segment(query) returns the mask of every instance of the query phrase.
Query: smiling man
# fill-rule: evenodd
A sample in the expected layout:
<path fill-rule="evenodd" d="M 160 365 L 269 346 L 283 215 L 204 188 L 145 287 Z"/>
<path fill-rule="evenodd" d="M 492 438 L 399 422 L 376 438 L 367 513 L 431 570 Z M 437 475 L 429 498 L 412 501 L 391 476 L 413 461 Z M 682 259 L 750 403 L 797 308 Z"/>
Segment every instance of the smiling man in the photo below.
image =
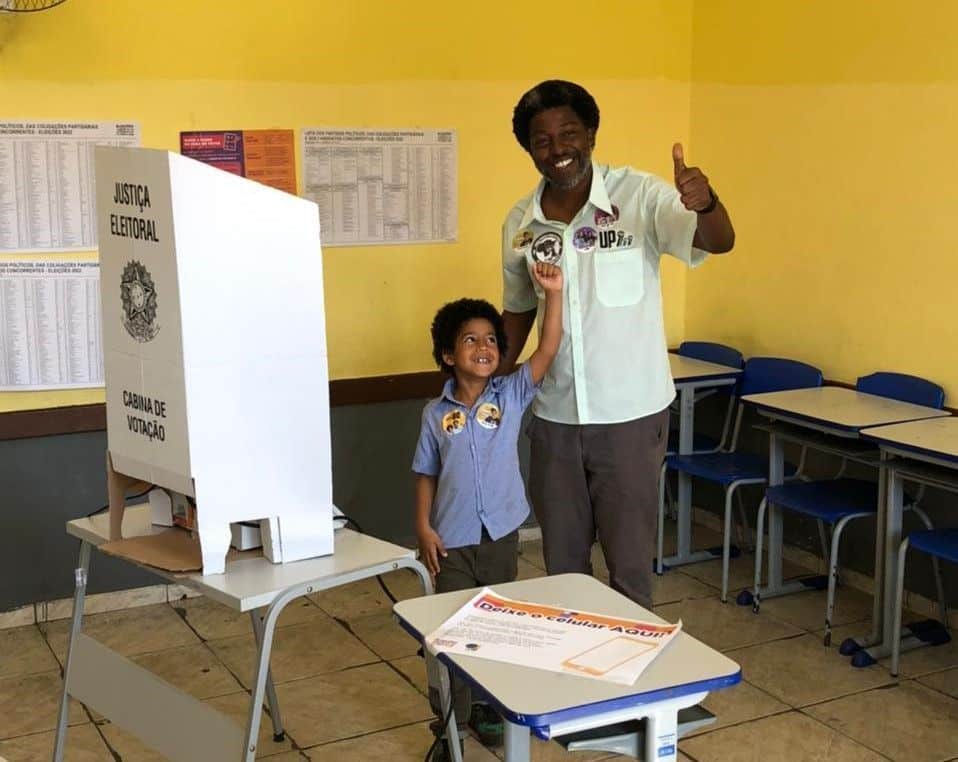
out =
<path fill-rule="evenodd" d="M 628 167 L 612 169 L 592 161 L 600 114 L 594 98 L 578 84 L 551 79 L 523 94 L 513 115 L 513 133 L 542 176 L 537 188 L 510 211 L 503 226 L 504 320 L 509 349 L 499 370 L 505 374 L 513 367 L 545 298 L 529 273 L 537 260 L 559 265 L 564 275 L 564 333 L 558 354 L 540 389 L 528 433 L 532 443 L 529 490 L 541 530 L 548 573 L 591 572 L 591 546 L 596 534 L 604 551 L 612 587 L 650 609 L 658 476 L 667 443 L 669 402 L 676 396 L 668 361 L 660 294 L 659 267 L 660 255 L 668 253 L 693 267 L 709 254 L 730 251 L 735 235 L 726 210 L 699 168 L 686 166 L 681 144 L 673 145 L 674 184 Z"/>

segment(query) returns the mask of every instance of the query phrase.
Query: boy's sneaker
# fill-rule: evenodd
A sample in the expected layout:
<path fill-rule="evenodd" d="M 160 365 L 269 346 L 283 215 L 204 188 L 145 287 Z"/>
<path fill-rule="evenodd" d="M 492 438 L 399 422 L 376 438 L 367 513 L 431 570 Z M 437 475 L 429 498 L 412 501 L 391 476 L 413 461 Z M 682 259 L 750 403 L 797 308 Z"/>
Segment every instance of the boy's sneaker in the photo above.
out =
<path fill-rule="evenodd" d="M 504 739 L 504 726 L 502 717 L 489 705 L 482 703 L 473 703 L 468 725 L 477 735 L 481 743 L 487 747 L 501 746 Z"/>

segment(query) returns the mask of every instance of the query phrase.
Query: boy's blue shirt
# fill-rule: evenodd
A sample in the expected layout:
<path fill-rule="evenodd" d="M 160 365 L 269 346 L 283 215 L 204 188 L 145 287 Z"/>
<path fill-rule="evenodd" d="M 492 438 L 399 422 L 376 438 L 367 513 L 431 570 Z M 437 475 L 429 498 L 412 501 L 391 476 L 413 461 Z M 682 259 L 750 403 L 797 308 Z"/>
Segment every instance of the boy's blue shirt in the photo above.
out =
<path fill-rule="evenodd" d="M 423 411 L 420 435 L 412 465 L 413 472 L 429 476 L 437 476 L 437 489 L 429 521 L 447 549 L 480 544 L 483 525 L 492 539 L 498 539 L 518 528 L 530 512 L 519 468 L 517 445 L 524 412 L 536 395 L 537 388 L 533 383 L 528 365 L 524 364 L 510 375 L 491 379 L 471 410 L 453 397 L 455 379 L 447 380 L 441 396 L 427 403 Z"/>

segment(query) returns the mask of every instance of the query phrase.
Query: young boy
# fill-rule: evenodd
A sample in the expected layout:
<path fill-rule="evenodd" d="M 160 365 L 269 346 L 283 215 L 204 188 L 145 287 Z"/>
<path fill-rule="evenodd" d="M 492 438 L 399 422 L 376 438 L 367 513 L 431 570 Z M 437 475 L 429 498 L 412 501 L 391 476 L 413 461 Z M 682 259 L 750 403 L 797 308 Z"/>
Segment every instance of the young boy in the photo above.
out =
<path fill-rule="evenodd" d="M 506 350 L 502 317 L 489 302 L 464 298 L 441 307 L 432 324 L 433 355 L 440 368 L 451 375 L 440 397 L 428 403 L 423 411 L 421 431 L 411 470 L 415 472 L 416 524 L 420 558 L 434 577 L 438 593 L 509 582 L 517 576 L 518 529 L 530 512 L 520 471 L 517 446 L 522 417 L 558 351 L 562 335 L 562 273 L 559 265 L 536 261 L 531 272 L 546 298 L 539 346 L 524 365 L 508 376 L 493 377 Z M 454 707 L 458 723 L 469 722 L 487 746 L 501 742 L 502 721 L 491 708 L 479 704 L 473 713 L 468 685 L 453 681 Z M 438 717 L 444 717 L 437 691 L 430 687 L 430 701 Z"/>

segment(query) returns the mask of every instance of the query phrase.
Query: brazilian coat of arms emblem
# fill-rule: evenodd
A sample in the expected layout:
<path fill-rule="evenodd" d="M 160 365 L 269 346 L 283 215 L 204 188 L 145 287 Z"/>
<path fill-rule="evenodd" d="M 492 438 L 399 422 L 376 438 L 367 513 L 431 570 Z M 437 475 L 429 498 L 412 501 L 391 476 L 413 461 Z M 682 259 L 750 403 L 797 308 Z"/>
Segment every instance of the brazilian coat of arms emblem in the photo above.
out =
<path fill-rule="evenodd" d="M 121 280 L 121 298 L 123 310 L 122 322 L 128 333 L 138 342 L 143 343 L 151 341 L 159 331 L 160 327 L 156 319 L 157 313 L 157 296 L 154 282 L 150 274 L 143 265 L 135 260 L 131 260 L 124 268 Z"/>

